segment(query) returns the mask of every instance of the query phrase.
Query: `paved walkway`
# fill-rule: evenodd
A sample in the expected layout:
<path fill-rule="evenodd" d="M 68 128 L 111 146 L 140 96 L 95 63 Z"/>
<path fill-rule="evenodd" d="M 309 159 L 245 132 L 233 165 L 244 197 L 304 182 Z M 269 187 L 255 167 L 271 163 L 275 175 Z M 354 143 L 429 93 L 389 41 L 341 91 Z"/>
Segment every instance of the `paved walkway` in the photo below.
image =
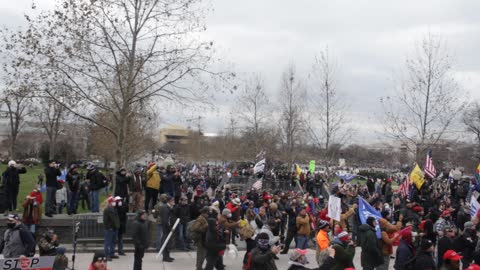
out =
<path fill-rule="evenodd" d="M 172 252 L 171 255 L 176 260 L 172 263 L 164 263 L 159 259 L 155 259 L 156 253 L 146 253 L 143 262 L 143 270 L 195 270 L 195 252 Z M 110 262 L 109 261 L 107 266 L 109 270 L 129 270 L 133 269 L 133 253 L 126 253 L 128 254 Z M 93 253 L 81 253 L 77 255 L 75 269 L 82 270 L 87 270 L 93 258 Z M 241 270 L 244 251 L 240 251 L 238 257 L 234 260 L 225 255 L 224 262 L 227 270 Z M 275 261 L 279 270 L 284 270 L 288 269 L 288 255 L 283 255 L 279 255 L 280 260 Z M 317 266 L 315 259 L 315 251 L 310 249 L 307 257 L 310 262 L 307 266 L 310 268 L 316 268 Z M 362 269 L 360 263 L 360 248 L 357 247 L 354 262 L 356 269 Z M 390 262 L 389 269 L 393 269 L 394 258 Z M 66 255 L 71 259 L 71 253 Z M 71 261 L 69 265 L 71 268 Z"/>

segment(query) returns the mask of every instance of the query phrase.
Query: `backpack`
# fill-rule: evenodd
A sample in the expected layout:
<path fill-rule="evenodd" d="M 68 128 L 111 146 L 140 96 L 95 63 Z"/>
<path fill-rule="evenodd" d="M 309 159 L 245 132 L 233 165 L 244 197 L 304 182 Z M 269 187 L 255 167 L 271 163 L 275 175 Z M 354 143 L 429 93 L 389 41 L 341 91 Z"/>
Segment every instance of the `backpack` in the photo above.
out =
<path fill-rule="evenodd" d="M 190 239 L 196 243 L 200 243 L 202 240 L 202 235 L 200 232 L 193 230 L 194 226 L 193 226 L 197 220 L 193 220 L 187 223 L 187 230 L 186 235 L 188 239 Z"/>
<path fill-rule="evenodd" d="M 251 224 L 247 222 L 245 225 L 240 228 L 239 233 L 242 239 L 248 239 L 252 237 L 255 233 L 255 231 L 251 225 Z"/>

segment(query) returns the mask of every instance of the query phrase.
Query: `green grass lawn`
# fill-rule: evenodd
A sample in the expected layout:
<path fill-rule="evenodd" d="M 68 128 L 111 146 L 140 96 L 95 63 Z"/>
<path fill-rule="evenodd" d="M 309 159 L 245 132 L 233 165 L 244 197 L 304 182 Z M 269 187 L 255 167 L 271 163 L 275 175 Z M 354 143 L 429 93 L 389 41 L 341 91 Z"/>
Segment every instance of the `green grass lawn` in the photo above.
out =
<path fill-rule="evenodd" d="M 18 213 L 23 213 L 23 209 L 21 205 L 26 197 L 33 189 L 37 187 L 38 175 L 44 174 L 44 166 L 35 166 L 32 168 L 27 167 L 26 167 L 28 173 L 20 175 L 20 185 L 19 194 L 17 200 L 17 205 Z M 100 204 L 107 197 L 104 193 L 102 188 L 100 195 Z M 0 172 L 3 173 L 8 165 L 0 164 Z M 46 196 L 46 192 L 42 193 L 44 201 L 42 208 L 42 213 L 44 213 L 44 208 Z M 78 213 L 83 213 L 88 212 L 88 210 L 84 211 L 82 210 L 80 204 L 78 208 Z M 64 213 L 66 213 L 66 209 L 64 209 Z M 45 177 L 44 182 L 45 184 Z M 86 173 L 86 171 L 83 172 Z"/>

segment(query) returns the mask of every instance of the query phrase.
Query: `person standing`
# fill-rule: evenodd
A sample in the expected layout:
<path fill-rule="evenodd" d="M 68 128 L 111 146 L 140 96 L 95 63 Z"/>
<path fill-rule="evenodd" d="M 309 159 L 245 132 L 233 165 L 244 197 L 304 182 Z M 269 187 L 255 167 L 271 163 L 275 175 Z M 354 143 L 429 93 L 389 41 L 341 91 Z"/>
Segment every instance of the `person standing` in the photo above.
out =
<path fill-rule="evenodd" d="M 157 200 L 160 188 L 160 183 L 161 181 L 159 173 L 157 170 L 157 165 L 153 162 L 149 164 L 148 169 L 146 174 L 147 180 L 146 179 L 145 198 L 145 211 L 149 212 L 149 210 L 154 208 L 157 203 Z M 150 207 L 151 204 L 151 209 Z"/>
<path fill-rule="evenodd" d="M 427 239 L 422 239 L 420 243 L 420 252 L 416 255 L 416 259 L 414 265 L 414 269 L 423 270 L 436 270 L 436 266 L 433 258 L 434 246 L 432 241 Z"/>
<path fill-rule="evenodd" d="M 52 217 L 56 212 L 55 206 L 56 204 L 56 193 L 58 186 L 57 177 L 61 176 L 61 172 L 59 169 L 59 164 L 52 160 L 49 160 L 47 166 L 44 171 L 46 179 L 46 191 L 45 212 L 45 216 Z"/>
<path fill-rule="evenodd" d="M 67 186 L 68 202 L 67 211 L 68 215 L 77 214 L 78 202 L 79 197 L 80 193 L 80 177 L 75 164 L 72 164 L 68 173 L 67 174 L 66 178 Z"/>
<path fill-rule="evenodd" d="M 99 196 L 100 190 L 104 187 L 108 185 L 108 183 L 106 177 L 100 172 L 98 170 L 95 165 L 91 164 L 87 167 L 88 172 L 86 177 L 90 182 L 89 186 L 91 199 L 90 200 L 91 205 L 91 209 L 93 213 L 98 213 L 99 211 Z"/>
<path fill-rule="evenodd" d="M 445 226 L 447 227 L 444 227 L 444 232 L 443 237 L 441 237 L 438 241 L 437 252 L 439 255 L 443 254 L 453 246 L 456 233 L 455 231 L 456 229 L 449 226 Z M 438 256 L 438 262 L 437 264 L 438 268 L 441 268 L 443 264 L 443 258 L 442 256 Z"/>
<path fill-rule="evenodd" d="M 196 270 L 203 270 L 203 263 L 206 259 L 207 251 L 205 247 L 205 236 L 207 232 L 208 227 L 208 223 L 207 221 L 209 217 L 210 213 L 210 209 L 208 206 L 204 206 L 200 211 L 200 215 L 198 217 L 191 226 L 191 237 L 195 244 L 197 249 L 196 252 Z"/>
<path fill-rule="evenodd" d="M 130 209 L 132 212 L 136 212 L 141 209 L 144 199 L 143 193 L 144 191 L 144 179 L 142 175 L 142 169 L 143 168 L 140 167 L 136 168 L 130 182 L 130 187 L 129 189 L 131 193 L 130 196 L 131 198 L 129 204 L 130 202 Z"/>
<path fill-rule="evenodd" d="M 168 165 L 164 174 L 163 173 L 161 177 L 162 181 L 161 192 L 163 194 L 167 194 L 172 197 L 176 196 L 175 195 L 174 189 L 175 191 L 174 181 L 174 170 L 171 165 Z"/>
<path fill-rule="evenodd" d="M 115 187 L 114 196 L 118 196 L 124 199 L 127 207 L 128 205 L 129 186 L 131 179 L 131 175 L 127 172 L 126 168 L 121 168 L 116 174 L 116 180 L 115 178 L 116 183 Z"/>
<path fill-rule="evenodd" d="M 367 217 L 366 224 L 362 224 L 359 228 L 360 233 L 359 236 L 359 243 L 361 247 L 361 264 L 364 270 L 373 270 L 374 268 L 383 264 L 383 258 L 382 253 L 380 249 L 377 244 L 377 239 L 375 229 L 377 222 L 374 217 Z"/>
<path fill-rule="evenodd" d="M 296 244 L 296 248 L 301 249 L 307 249 L 308 247 L 308 238 L 310 234 L 310 219 L 304 207 L 303 206 L 296 219 L 297 231 Z"/>
<path fill-rule="evenodd" d="M 318 266 L 322 266 L 325 260 L 327 259 L 328 255 L 328 251 L 327 249 L 330 245 L 330 240 L 328 234 L 330 231 L 330 226 L 329 222 L 324 220 L 320 220 L 317 225 L 319 230 L 316 236 L 316 244 L 317 242 L 316 251 L 316 259 Z"/>
<path fill-rule="evenodd" d="M 339 234 L 337 239 L 333 241 L 332 246 L 335 250 L 335 256 L 334 260 L 335 262 L 331 270 L 341 270 L 354 267 L 353 260 L 355 253 L 355 247 L 352 240 L 350 239 L 350 235 L 345 231 L 343 231 Z M 328 253 L 328 247 L 327 250 Z"/>
<path fill-rule="evenodd" d="M 120 196 L 116 196 L 114 199 L 116 204 L 115 211 L 116 209 L 119 218 L 120 224 L 117 234 L 116 240 L 117 248 L 118 255 L 120 255 L 124 256 L 126 254 L 124 252 L 123 237 L 126 231 L 127 222 L 128 218 L 127 219 L 128 206 L 124 203 L 124 199 Z"/>
<path fill-rule="evenodd" d="M 187 251 L 192 250 L 189 243 L 189 239 L 187 239 L 187 226 L 190 220 L 190 205 L 188 205 L 188 201 L 187 197 L 183 196 L 179 199 L 179 204 L 174 206 L 173 212 L 175 220 L 179 217 L 180 221 L 176 230 L 177 234 L 177 246 L 180 250 Z"/>
<path fill-rule="evenodd" d="M 118 230 L 120 227 L 120 222 L 118 214 L 116 210 L 115 211 L 116 203 L 114 197 L 110 196 L 107 200 L 108 204 L 103 213 L 103 217 L 105 232 L 104 250 L 108 261 L 110 261 L 114 258 L 118 258 L 118 256 L 114 255 L 115 243 L 116 238 Z"/>
<path fill-rule="evenodd" d="M 142 260 L 144 256 L 145 251 L 148 247 L 148 230 L 146 221 L 147 217 L 147 213 L 142 209 L 137 212 L 136 220 L 134 221 L 133 232 L 133 238 L 135 250 L 134 253 L 134 265 L 133 270 L 142 270 Z"/>
<path fill-rule="evenodd" d="M 12 160 L 8 162 L 8 166 L 2 175 L 2 181 L 6 188 L 6 191 L 8 203 L 8 210 L 5 214 L 5 216 L 8 216 L 9 212 L 15 212 L 17 208 L 17 199 L 19 191 L 20 179 L 19 174 L 24 174 L 28 171 L 26 169 L 23 165 L 18 167 L 15 161 Z"/>
<path fill-rule="evenodd" d="M 23 223 L 29 228 L 32 234 L 35 234 L 36 229 L 36 225 L 40 224 L 41 216 L 41 205 L 43 202 L 43 198 L 41 193 L 35 188 L 29 195 L 27 195 L 22 205 L 24 210 L 22 218 Z"/>
<path fill-rule="evenodd" d="M 206 248 L 207 253 L 206 258 L 207 263 L 206 264 L 205 270 L 212 270 L 215 268 L 218 270 L 224 270 L 223 257 L 226 247 L 226 242 L 225 233 L 223 227 L 219 225 L 217 219 L 210 218 L 207 220 L 208 226 L 204 244 Z"/>
<path fill-rule="evenodd" d="M 5 258 L 17 258 L 21 256 L 33 257 L 35 250 L 35 241 L 31 232 L 22 224 L 18 215 L 14 214 L 9 214 L 7 220 L 7 229 L 4 234 L 0 243 L 0 253 L 2 253 Z"/>
<path fill-rule="evenodd" d="M 159 215 L 161 219 L 162 223 L 162 228 L 163 234 L 161 243 L 165 244 L 165 247 L 163 251 L 163 261 L 166 262 L 172 262 L 175 260 L 171 257 L 170 256 L 170 252 L 169 243 L 165 243 L 168 236 L 172 228 L 174 223 L 173 216 L 174 198 L 168 195 L 167 194 L 166 200 L 166 204 L 162 205 L 159 210 L 160 211 Z"/>
<path fill-rule="evenodd" d="M 281 246 L 271 246 L 270 241 L 268 234 L 264 233 L 259 233 L 256 238 L 257 245 L 251 252 L 251 265 L 250 269 L 255 270 L 277 270 L 277 267 L 275 263 L 275 259 L 276 255 L 280 253 L 281 249 Z"/>

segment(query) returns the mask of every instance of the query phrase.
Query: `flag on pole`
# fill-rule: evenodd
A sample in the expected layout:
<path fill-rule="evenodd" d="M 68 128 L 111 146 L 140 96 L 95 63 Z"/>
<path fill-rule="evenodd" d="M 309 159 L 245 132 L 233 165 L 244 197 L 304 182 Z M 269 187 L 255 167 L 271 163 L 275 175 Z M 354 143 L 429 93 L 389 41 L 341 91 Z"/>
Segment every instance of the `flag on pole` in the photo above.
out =
<path fill-rule="evenodd" d="M 198 169 L 195 163 L 194 165 L 190 171 L 190 174 L 197 174 L 198 173 Z"/>
<path fill-rule="evenodd" d="M 344 180 L 344 181 L 349 182 L 358 176 L 358 175 L 350 173 L 344 173 L 342 174 L 337 172 L 337 176 Z"/>
<path fill-rule="evenodd" d="M 298 164 L 295 164 L 296 168 L 295 166 L 295 171 L 298 177 L 299 177 L 302 172 L 302 170 Z"/>
<path fill-rule="evenodd" d="M 310 173 L 314 174 L 315 173 L 316 163 L 315 165 L 315 160 L 311 160 L 309 164 L 309 169 Z"/>
<path fill-rule="evenodd" d="M 411 183 L 415 184 L 415 185 L 419 191 L 425 182 L 424 174 L 423 173 L 417 163 L 409 176 Z"/>
<path fill-rule="evenodd" d="M 263 189 L 262 188 L 263 183 L 262 179 L 263 180 L 262 178 L 258 180 L 252 185 L 252 189 L 253 188 L 257 190 Z"/>
<path fill-rule="evenodd" d="M 480 162 L 476 169 L 475 174 L 476 183 L 477 185 L 480 184 Z"/>
<path fill-rule="evenodd" d="M 358 211 L 361 223 L 365 224 L 368 217 L 372 216 L 373 217 L 377 220 L 376 233 L 377 238 L 380 239 L 381 237 L 381 232 L 378 219 L 379 220 L 381 218 L 381 214 L 373 207 L 366 201 L 361 197 L 359 195 L 358 199 L 359 203 L 358 207 Z"/>
<path fill-rule="evenodd" d="M 432 152 L 433 151 L 429 150 L 426 157 L 426 161 L 424 171 L 426 176 L 427 176 L 433 179 L 436 175 L 436 170 L 433 163 Z"/>
<path fill-rule="evenodd" d="M 256 174 L 260 172 L 263 172 L 265 168 L 266 159 L 265 158 L 261 160 L 256 163 L 254 167 L 254 174 Z"/>
<path fill-rule="evenodd" d="M 480 203 L 478 203 L 478 197 L 480 194 L 476 191 L 474 191 L 471 196 L 470 201 L 470 214 L 473 218 L 475 216 L 480 208 Z"/>
<path fill-rule="evenodd" d="M 410 180 L 407 178 L 400 186 L 399 190 L 402 197 L 405 198 L 409 195 L 410 185 Z"/>
<path fill-rule="evenodd" d="M 265 150 L 261 150 L 256 156 L 256 160 L 260 160 L 265 158 L 266 152 Z"/>

